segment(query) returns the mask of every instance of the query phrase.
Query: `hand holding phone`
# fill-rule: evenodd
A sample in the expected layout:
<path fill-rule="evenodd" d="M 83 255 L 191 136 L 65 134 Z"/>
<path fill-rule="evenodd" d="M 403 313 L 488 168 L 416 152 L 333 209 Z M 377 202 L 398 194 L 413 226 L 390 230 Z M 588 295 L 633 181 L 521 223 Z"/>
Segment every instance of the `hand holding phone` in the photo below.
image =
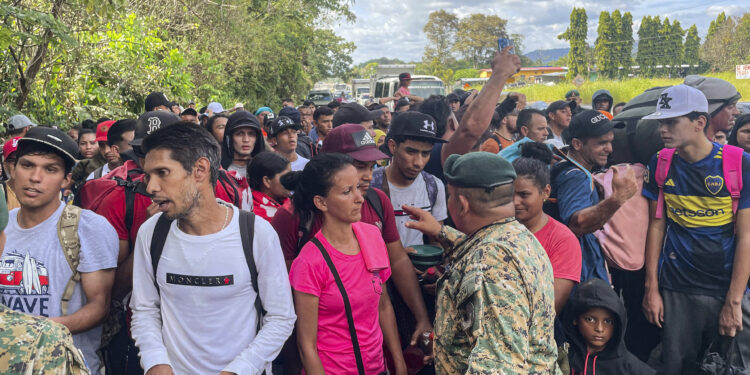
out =
<path fill-rule="evenodd" d="M 507 38 L 501 38 L 498 38 L 498 43 L 499 51 L 501 51 L 507 47 L 509 46 L 513 46 L 513 44 L 511 40 Z M 512 47 L 508 52 L 511 54 L 514 54 Z"/>

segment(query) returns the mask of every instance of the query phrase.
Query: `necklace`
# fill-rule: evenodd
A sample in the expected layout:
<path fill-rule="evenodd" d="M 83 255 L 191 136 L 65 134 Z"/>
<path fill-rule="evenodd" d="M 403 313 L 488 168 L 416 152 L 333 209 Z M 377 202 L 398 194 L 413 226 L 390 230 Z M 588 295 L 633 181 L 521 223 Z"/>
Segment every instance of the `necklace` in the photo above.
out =
<path fill-rule="evenodd" d="M 229 213 L 231 209 L 228 205 L 220 204 L 225 207 L 225 218 L 222 226 L 220 230 L 220 231 L 224 229 L 228 225 Z M 180 224 L 179 220 L 177 220 L 177 223 L 178 229 Z"/>
<path fill-rule="evenodd" d="M 223 224 L 221 228 L 222 231 L 227 226 L 228 222 L 229 214 L 230 210 L 229 206 L 226 206 L 225 204 L 225 219 Z"/>

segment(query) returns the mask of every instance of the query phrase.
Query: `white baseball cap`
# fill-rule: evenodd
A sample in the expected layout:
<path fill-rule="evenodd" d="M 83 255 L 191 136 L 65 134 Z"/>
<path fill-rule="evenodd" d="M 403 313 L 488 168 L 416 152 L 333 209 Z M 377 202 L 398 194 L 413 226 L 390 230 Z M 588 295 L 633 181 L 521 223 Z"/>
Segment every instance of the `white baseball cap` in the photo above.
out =
<path fill-rule="evenodd" d="M 223 107 L 220 103 L 216 102 L 212 102 L 208 104 L 207 109 L 208 110 L 212 111 L 215 114 L 226 112 L 225 111 Z"/>
<path fill-rule="evenodd" d="M 644 119 L 654 119 L 658 120 L 663 119 L 668 119 L 686 115 L 692 112 L 699 112 L 708 113 L 708 101 L 703 93 L 697 89 L 683 84 L 681 84 L 664 89 L 658 98 L 655 112 L 642 118 Z"/>

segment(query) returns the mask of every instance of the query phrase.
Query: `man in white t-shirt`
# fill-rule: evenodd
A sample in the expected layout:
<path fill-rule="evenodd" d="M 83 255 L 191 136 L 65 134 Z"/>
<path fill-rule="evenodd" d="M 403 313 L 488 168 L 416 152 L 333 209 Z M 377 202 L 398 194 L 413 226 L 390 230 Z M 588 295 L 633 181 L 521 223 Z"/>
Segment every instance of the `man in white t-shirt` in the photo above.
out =
<path fill-rule="evenodd" d="M 14 187 L 21 207 L 9 212 L 9 223 L 5 231 L 7 240 L 0 259 L 0 301 L 13 310 L 46 317 L 67 327 L 73 335 L 75 345 L 83 352 L 86 364 L 93 373 L 99 374 L 100 364 L 95 351 L 101 344 L 102 321 L 107 314 L 117 261 L 118 241 L 114 228 L 102 217 L 88 210 L 82 210 L 77 227 L 77 233 L 80 244 L 79 263 L 76 268 L 80 275 L 80 281 L 74 284 L 73 293 L 67 305 L 67 314 L 63 316 L 62 299 L 73 272 L 58 237 L 58 223 L 65 207 L 59 198 L 60 190 L 70 182 L 77 144 L 67 135 L 57 129 L 36 127 L 19 140 L 18 145 L 16 167 L 13 171 Z"/>
<path fill-rule="evenodd" d="M 373 186 L 379 188 L 388 194 L 393 206 L 396 222 L 401 240 L 404 247 L 424 244 L 423 236 L 420 231 L 408 228 L 403 224 L 410 220 L 409 215 L 402 210 L 403 204 L 421 208 L 431 213 L 437 220 L 441 221 L 447 218 L 445 187 L 441 180 L 423 170 L 429 159 L 434 143 L 445 143 L 446 141 L 436 136 L 436 128 L 434 119 L 430 116 L 419 112 L 406 112 L 393 119 L 388 135 L 388 146 L 393 158 L 388 167 L 375 170 L 373 174 Z"/>
<path fill-rule="evenodd" d="M 283 156 L 290 161 L 292 171 L 301 171 L 309 160 L 296 153 L 298 136 L 297 133 L 301 127 L 290 118 L 285 116 L 279 116 L 271 123 L 268 134 L 269 140 L 274 146 L 275 152 Z"/>
<path fill-rule="evenodd" d="M 136 240 L 133 270 L 133 292 L 130 306 L 133 311 L 131 331 L 140 352 L 142 366 L 147 375 L 166 374 L 261 374 L 264 370 L 270 374 L 271 364 L 290 335 L 296 318 L 286 269 L 277 234 L 268 222 L 255 216 L 252 252 L 257 271 L 257 294 L 251 281 L 252 277 L 244 251 L 240 231 L 240 210 L 218 202 L 213 193 L 219 171 L 219 147 L 215 139 L 202 127 L 167 126 L 156 131 L 145 138 L 141 146 L 146 155 L 144 166 L 148 190 L 161 213 L 153 216 L 141 226 Z M 155 273 L 151 257 L 152 243 L 157 225 L 164 222 L 162 216 L 168 219 L 166 237 Z M 254 306 L 258 294 L 265 314 L 262 318 L 262 328 L 256 332 L 259 317 Z"/>
<path fill-rule="evenodd" d="M 568 128 L 572 118 L 572 110 L 576 105 L 574 101 L 567 102 L 565 101 L 555 101 L 548 106 L 546 110 L 548 125 L 550 131 L 546 140 L 545 143 L 554 145 L 559 148 L 563 148 L 566 144 L 566 143 L 562 136 L 563 131 Z"/>

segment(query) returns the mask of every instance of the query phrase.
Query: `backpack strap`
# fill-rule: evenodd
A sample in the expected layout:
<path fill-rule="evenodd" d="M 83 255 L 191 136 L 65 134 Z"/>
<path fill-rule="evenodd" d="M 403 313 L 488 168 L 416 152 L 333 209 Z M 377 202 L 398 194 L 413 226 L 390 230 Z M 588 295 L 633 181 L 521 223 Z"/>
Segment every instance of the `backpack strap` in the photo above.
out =
<path fill-rule="evenodd" d="M 438 192 L 438 188 L 437 183 L 434 176 L 427 172 L 423 170 L 421 173 L 423 178 L 425 182 L 427 192 L 430 203 L 430 208 L 434 208 L 437 200 Z"/>
<path fill-rule="evenodd" d="M 313 237 L 311 241 L 318 249 L 325 260 L 333 276 L 341 294 L 344 304 L 346 315 L 354 352 L 358 373 L 359 375 L 363 375 L 365 374 L 362 356 L 360 349 L 353 317 L 352 308 L 346 290 L 340 277 L 328 253 L 322 244 L 317 238 Z"/>
<path fill-rule="evenodd" d="M 81 273 L 77 270 L 80 260 L 80 251 L 81 245 L 78 233 L 78 225 L 80 220 L 82 209 L 76 206 L 70 205 L 65 205 L 57 225 L 58 237 L 66 259 L 73 273 L 65 287 L 61 300 L 61 315 L 64 316 L 68 315 L 68 308 L 69 302 L 72 297 L 76 284 L 80 282 L 81 278 Z"/>
<path fill-rule="evenodd" d="M 245 257 L 250 273 L 252 285 L 256 295 L 254 303 L 258 319 L 257 326 L 257 331 L 260 331 L 262 325 L 262 321 L 266 311 L 263 308 L 258 285 L 258 272 L 254 258 L 253 251 L 254 227 L 255 215 L 250 212 L 239 210 L 240 216 L 239 215 L 240 234 Z"/>
<path fill-rule="evenodd" d="M 93 172 L 94 174 L 94 179 L 98 179 L 102 177 L 103 173 L 103 166 L 98 168 Z"/>
<path fill-rule="evenodd" d="M 732 198 L 732 210 L 733 214 L 736 214 L 738 207 L 741 191 L 743 187 L 742 164 L 744 150 L 739 147 L 728 145 L 724 145 L 722 151 L 722 164 L 724 177 L 726 186 Z"/>
<path fill-rule="evenodd" d="M 655 219 L 660 219 L 663 217 L 664 199 L 663 187 L 667 179 L 667 177 L 671 164 L 674 155 L 676 150 L 672 148 L 665 148 L 658 152 L 656 170 L 654 173 L 655 177 L 655 181 L 659 190 L 658 193 L 657 205 L 655 215 Z"/>
<path fill-rule="evenodd" d="M 157 278 L 157 270 L 159 262 L 172 222 L 163 212 L 158 219 L 153 232 L 150 248 L 150 252 L 155 286 L 158 293 L 159 289 Z"/>
<path fill-rule="evenodd" d="M 367 190 L 364 198 L 367 200 L 375 211 L 384 227 L 385 225 L 384 218 L 384 214 L 381 200 L 378 194 L 375 189 L 371 188 Z"/>

